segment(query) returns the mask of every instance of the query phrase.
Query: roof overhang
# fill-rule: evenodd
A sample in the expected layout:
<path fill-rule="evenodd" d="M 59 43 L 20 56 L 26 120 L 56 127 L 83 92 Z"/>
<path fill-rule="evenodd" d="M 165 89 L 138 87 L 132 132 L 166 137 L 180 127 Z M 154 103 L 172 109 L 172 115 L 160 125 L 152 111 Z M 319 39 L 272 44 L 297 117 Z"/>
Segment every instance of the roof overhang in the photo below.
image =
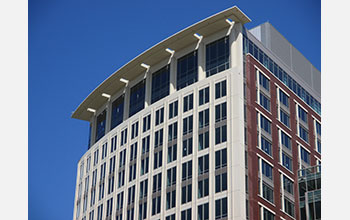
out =
<path fill-rule="evenodd" d="M 169 48 L 178 51 L 192 44 L 195 44 L 198 40 L 192 36 L 194 33 L 198 33 L 203 36 L 208 36 L 218 31 L 229 27 L 229 25 L 225 20 L 228 18 L 243 25 L 251 21 L 238 7 L 234 6 L 194 24 L 180 31 L 145 51 L 120 68 L 104 81 L 93 91 L 86 98 L 73 113 L 71 117 L 74 118 L 89 121 L 94 114 L 86 109 L 90 108 L 98 110 L 106 103 L 107 99 L 101 95 L 104 93 L 112 95 L 124 88 L 125 84 L 119 81 L 121 77 L 131 81 L 140 75 L 144 73 L 145 69 L 139 64 L 146 63 L 151 66 L 156 64 L 165 59 L 169 58 L 169 53 L 164 49 Z"/>

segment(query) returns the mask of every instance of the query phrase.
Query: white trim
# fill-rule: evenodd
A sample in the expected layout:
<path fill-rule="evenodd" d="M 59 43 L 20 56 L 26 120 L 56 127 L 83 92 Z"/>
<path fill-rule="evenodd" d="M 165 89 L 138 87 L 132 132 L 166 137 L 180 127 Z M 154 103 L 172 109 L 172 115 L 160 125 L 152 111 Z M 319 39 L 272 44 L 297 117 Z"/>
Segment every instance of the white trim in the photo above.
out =
<path fill-rule="evenodd" d="M 307 111 L 299 102 L 294 99 L 294 102 L 299 106 L 305 111 L 308 113 L 308 109 Z M 296 114 L 298 117 L 298 111 L 296 108 Z M 308 104 L 307 103 L 307 105 L 308 105 Z M 311 108 L 311 107 L 310 106 L 310 108 Z"/>
<path fill-rule="evenodd" d="M 260 202 L 258 202 L 258 206 L 259 205 L 264 208 L 266 209 L 276 216 L 276 213 Z M 273 205 L 274 205 L 274 204 L 273 203 Z M 262 214 L 262 213 L 261 212 L 261 214 Z"/>
<path fill-rule="evenodd" d="M 287 133 L 289 132 L 287 132 L 283 129 L 277 124 L 276 123 L 276 127 L 280 130 L 284 132 L 285 134 L 291 138 L 293 137 L 289 134 Z"/>
<path fill-rule="evenodd" d="M 274 167 L 274 165 L 268 161 L 262 156 L 258 153 L 256 153 L 257 156 L 261 159 L 262 159 L 271 166 Z"/>
<path fill-rule="evenodd" d="M 261 72 L 264 76 L 270 80 L 271 80 L 269 76 L 268 75 L 263 72 L 265 71 L 263 71 L 258 67 L 254 64 L 254 67 L 257 71 Z M 258 81 L 259 83 L 259 80 Z"/>
<path fill-rule="evenodd" d="M 296 141 L 299 147 L 303 147 L 307 152 L 311 154 L 311 151 L 305 147 L 305 146 L 301 144 L 297 141 Z"/>
<path fill-rule="evenodd" d="M 295 182 L 293 178 L 289 176 L 284 172 L 280 169 L 278 169 L 279 172 L 285 176 L 294 183 Z M 281 183 L 281 185 L 282 185 L 282 184 Z"/>
<path fill-rule="evenodd" d="M 257 108 L 255 106 L 256 112 L 257 110 L 259 114 L 261 114 L 266 118 L 272 123 L 272 119 L 271 119 L 263 113 Z M 260 125 L 260 124 L 259 123 L 259 125 Z"/>

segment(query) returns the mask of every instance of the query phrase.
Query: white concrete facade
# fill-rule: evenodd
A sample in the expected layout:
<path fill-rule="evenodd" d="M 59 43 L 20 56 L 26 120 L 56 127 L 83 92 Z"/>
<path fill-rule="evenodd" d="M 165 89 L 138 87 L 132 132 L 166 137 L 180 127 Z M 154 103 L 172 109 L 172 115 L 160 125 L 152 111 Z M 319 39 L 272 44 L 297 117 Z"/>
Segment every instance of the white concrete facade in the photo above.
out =
<path fill-rule="evenodd" d="M 244 120 L 243 111 L 244 107 L 243 86 L 243 48 L 242 24 L 237 22 L 229 34 L 230 46 L 230 68 L 209 77 L 205 76 L 205 48 L 207 44 L 226 36 L 229 26 L 212 35 L 204 37 L 198 48 L 198 82 L 177 91 L 176 86 L 177 59 L 194 50 L 197 44 L 191 45 L 175 53 L 170 63 L 170 95 L 150 105 L 150 93 L 151 77 L 153 73 L 167 64 L 170 59 L 166 59 L 151 67 L 146 77 L 146 89 L 145 108 L 131 117 L 128 117 L 129 93 L 130 89 L 144 78 L 144 73 L 132 81 L 131 80 L 125 90 L 124 111 L 124 121 L 112 130 L 106 125 L 106 135 L 94 144 L 96 116 L 107 108 L 106 124 L 109 124 L 111 116 L 110 112 L 112 102 L 124 93 L 124 89 L 112 95 L 111 100 L 97 110 L 95 116 L 91 117 L 92 129 L 91 147 L 80 159 L 78 166 L 73 219 L 89 219 L 90 212 L 94 210 L 94 219 L 98 219 L 98 207 L 103 204 L 102 219 L 106 219 L 107 205 L 107 200 L 113 197 L 112 219 L 116 219 L 115 214 L 116 210 L 117 194 L 124 191 L 123 219 L 127 219 L 127 208 L 128 188 L 135 185 L 136 189 L 134 207 L 134 219 L 139 219 L 139 202 L 140 182 L 148 178 L 147 213 L 146 219 L 163 219 L 175 213 L 175 219 L 181 219 L 181 211 L 191 208 L 192 219 L 198 219 L 198 206 L 205 203 L 210 203 L 209 219 L 215 219 L 215 201 L 227 197 L 228 209 L 227 217 L 219 219 L 242 220 L 246 219 L 245 171 L 244 156 Z M 227 190 L 215 194 L 215 151 L 227 148 Z M 227 102 L 227 142 L 215 145 L 215 105 Z M 198 199 L 198 158 L 209 153 L 209 195 L 203 198 Z M 198 112 L 209 108 L 210 115 L 209 130 L 209 148 L 198 151 Z M 181 205 L 181 188 L 182 164 L 192 160 L 192 201 Z M 193 153 L 187 156 L 182 157 L 182 140 L 183 118 L 193 114 Z M 176 183 L 176 204 L 174 208 L 166 210 L 167 169 L 177 166 Z M 176 120 L 178 124 L 177 151 L 177 160 L 167 163 L 168 126 Z M 162 172 L 161 209 L 160 214 L 152 215 L 152 186 L 153 176 Z M 154 133 L 163 128 L 163 162 L 161 167 L 153 169 L 154 153 Z M 142 143 L 142 139 L 150 134 L 149 170 L 147 174 L 140 176 L 140 163 Z M 129 170 L 130 146 L 138 141 L 136 179 L 129 182 Z M 120 153 L 126 148 L 125 183 L 121 188 L 117 187 Z M 116 155 L 115 167 L 114 192 L 107 194 L 110 159 Z M 106 168 L 104 198 L 99 201 L 98 190 L 101 167 L 106 162 Z M 226 79 L 227 95 L 215 100 L 215 84 Z M 92 172 L 97 169 L 97 182 L 95 204 L 90 207 Z M 209 86 L 210 96 L 209 103 L 199 106 L 198 102 L 199 90 Z M 193 94 L 193 109 L 183 113 L 183 97 L 189 94 Z M 178 99 L 178 117 L 168 119 L 169 104 Z M 164 122 L 159 125 L 155 126 L 155 111 L 164 106 Z M 151 113 L 151 129 L 142 133 L 143 118 Z M 139 122 L 137 137 L 131 140 L 131 125 L 137 121 Z M 127 143 L 120 147 L 121 132 L 128 128 Z M 101 161 L 102 145 L 108 141 L 107 156 Z M 117 135 L 117 146 L 115 151 L 111 154 L 111 139 Z M 97 164 L 93 166 L 94 152 L 99 148 L 99 159 Z M 88 191 L 84 193 L 85 185 L 85 179 L 89 175 Z M 84 195 L 87 195 L 87 207 L 84 211 Z M 91 161 L 90 169 L 86 170 L 89 156 Z M 84 170 L 81 172 L 82 163 Z"/>

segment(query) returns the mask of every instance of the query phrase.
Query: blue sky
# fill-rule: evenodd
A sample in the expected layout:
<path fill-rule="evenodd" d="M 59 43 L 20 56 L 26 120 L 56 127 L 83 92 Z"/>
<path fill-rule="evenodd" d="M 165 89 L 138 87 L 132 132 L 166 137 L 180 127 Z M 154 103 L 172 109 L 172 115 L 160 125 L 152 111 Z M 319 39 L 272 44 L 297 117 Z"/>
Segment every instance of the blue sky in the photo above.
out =
<path fill-rule="evenodd" d="M 29 219 L 38 220 L 51 220 L 72 219 L 73 212 L 77 162 L 87 149 L 88 135 L 88 123 L 70 118 L 71 114 L 86 96 L 114 71 L 145 50 L 171 35 L 194 23 L 229 7 L 236 5 L 253 21 L 245 26 L 251 28 L 268 20 L 308 59 L 320 70 L 321 66 L 321 30 L 320 17 L 321 2 L 316 0 L 254 1 L 201 0 L 168 2 L 159 0 L 151 1 L 132 1 L 50 0 L 29 0 L 29 92 L 29 187 Z"/>

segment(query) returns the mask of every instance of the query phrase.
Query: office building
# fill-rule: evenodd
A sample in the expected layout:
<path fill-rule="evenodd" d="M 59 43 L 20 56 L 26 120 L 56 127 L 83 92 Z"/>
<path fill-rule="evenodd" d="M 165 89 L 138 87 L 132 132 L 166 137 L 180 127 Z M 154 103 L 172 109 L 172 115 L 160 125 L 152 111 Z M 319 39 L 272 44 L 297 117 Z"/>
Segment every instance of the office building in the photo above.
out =
<path fill-rule="evenodd" d="M 147 50 L 116 71 L 93 91 L 74 112 L 72 117 L 90 122 L 90 130 L 87 150 L 78 163 L 73 219 L 79 220 L 164 219 L 168 220 L 213 219 L 246 220 L 299 219 L 298 170 L 321 163 L 321 127 L 320 72 L 268 22 L 248 31 L 243 25 L 251 21 L 238 7 L 232 7 L 199 22 L 175 34 Z"/>

